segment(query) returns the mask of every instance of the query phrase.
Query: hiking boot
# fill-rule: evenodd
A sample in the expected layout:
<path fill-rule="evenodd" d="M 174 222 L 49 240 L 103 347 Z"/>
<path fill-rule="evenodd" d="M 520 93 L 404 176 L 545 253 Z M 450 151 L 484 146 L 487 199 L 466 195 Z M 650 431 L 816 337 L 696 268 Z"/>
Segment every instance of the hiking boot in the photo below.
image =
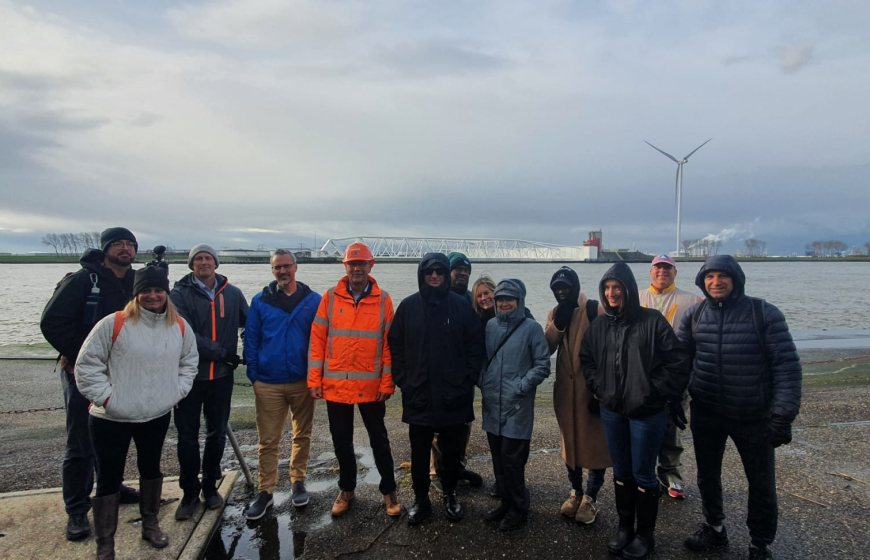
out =
<path fill-rule="evenodd" d="M 749 560 L 759 560 L 774 559 L 772 554 L 767 547 L 757 547 L 750 544 L 749 550 L 749 554 L 748 556 Z"/>
<path fill-rule="evenodd" d="M 577 496 L 576 490 L 572 489 L 568 497 L 561 506 L 560 510 L 560 514 L 566 517 L 574 517 L 580 505 L 581 501 Z"/>
<path fill-rule="evenodd" d="M 458 501 L 455 493 L 450 493 L 448 494 L 444 494 L 444 507 L 445 517 L 452 522 L 459 522 L 464 516 L 464 510 L 462 506 Z"/>
<path fill-rule="evenodd" d="M 723 526 L 721 532 L 716 531 L 713 527 L 706 523 L 702 523 L 697 531 L 685 540 L 684 544 L 688 549 L 698 552 L 703 552 L 726 547 L 728 544 L 727 529 Z"/>
<path fill-rule="evenodd" d="M 257 520 L 262 518 L 267 512 L 268 508 L 273 505 L 273 497 L 272 493 L 265 491 L 260 491 L 256 499 L 250 504 L 246 513 L 246 518 L 249 520 Z"/>
<path fill-rule="evenodd" d="M 430 501 L 427 498 L 425 499 L 416 500 L 408 511 L 408 525 L 414 526 L 422 523 L 431 516 L 432 510 Z"/>
<path fill-rule="evenodd" d="M 350 508 L 351 503 L 354 498 L 354 492 L 340 491 L 333 504 L 331 510 L 332 517 L 340 517 L 347 513 Z"/>
<path fill-rule="evenodd" d="M 216 492 L 208 495 L 203 495 L 205 501 L 205 505 L 208 510 L 216 510 L 220 509 L 224 507 L 224 500 L 222 496 Z"/>
<path fill-rule="evenodd" d="M 584 495 L 576 511 L 574 518 L 576 522 L 584 524 L 591 524 L 595 522 L 598 513 L 598 509 L 595 504 L 595 502 L 589 495 Z"/>
<path fill-rule="evenodd" d="M 81 540 L 87 537 L 91 534 L 91 529 L 86 512 L 85 514 L 69 514 L 66 529 L 66 538 L 70 541 L 76 541 Z"/>
<path fill-rule="evenodd" d="M 527 521 L 527 514 L 519 512 L 518 510 L 511 508 L 501 521 L 498 528 L 503 532 L 507 532 L 516 530 L 522 527 Z"/>
<path fill-rule="evenodd" d="M 395 492 L 383 496 L 384 498 L 386 515 L 390 517 L 399 517 L 401 514 L 401 507 L 399 503 Z"/>
<path fill-rule="evenodd" d="M 685 492 L 683 488 L 680 483 L 676 482 L 670 482 L 666 490 L 667 495 L 671 498 L 675 500 L 684 500 L 686 497 Z"/>
<path fill-rule="evenodd" d="M 199 493 L 189 493 L 185 492 L 178 506 L 174 515 L 175 519 L 179 521 L 189 520 L 194 514 L 199 504 Z"/>
<path fill-rule="evenodd" d="M 132 504 L 139 503 L 140 499 L 140 492 L 135 488 L 122 484 L 120 488 L 120 504 Z"/>
<path fill-rule="evenodd" d="M 509 502 L 502 500 L 498 506 L 489 510 L 485 513 L 484 517 L 486 521 L 495 522 L 500 522 L 505 516 L 509 510 L 510 506 Z"/>
<path fill-rule="evenodd" d="M 458 475 L 458 479 L 467 481 L 470 486 L 474 488 L 480 488 L 483 484 L 483 480 L 482 476 L 475 472 L 467 469 L 463 469 Z"/>
<path fill-rule="evenodd" d="M 294 507 L 299 508 L 308 505 L 310 498 L 309 494 L 305 486 L 303 481 L 296 481 L 292 486 L 291 502 Z"/>

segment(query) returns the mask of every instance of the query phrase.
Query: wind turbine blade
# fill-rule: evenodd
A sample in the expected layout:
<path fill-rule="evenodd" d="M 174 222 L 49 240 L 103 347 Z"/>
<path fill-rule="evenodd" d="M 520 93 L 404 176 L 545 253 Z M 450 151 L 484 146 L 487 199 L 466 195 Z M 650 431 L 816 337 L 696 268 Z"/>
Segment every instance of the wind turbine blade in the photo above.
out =
<path fill-rule="evenodd" d="M 648 142 L 649 141 L 644 140 L 644 142 L 648 144 L 651 147 L 667 157 L 676 163 L 680 163 L 679 162 L 675 157 L 668 153 L 662 150 Z"/>
<path fill-rule="evenodd" d="M 689 154 L 685 156 L 684 160 L 686 160 L 692 155 L 696 152 L 707 143 L 713 139 L 711 138 L 706 141 L 689 153 Z"/>

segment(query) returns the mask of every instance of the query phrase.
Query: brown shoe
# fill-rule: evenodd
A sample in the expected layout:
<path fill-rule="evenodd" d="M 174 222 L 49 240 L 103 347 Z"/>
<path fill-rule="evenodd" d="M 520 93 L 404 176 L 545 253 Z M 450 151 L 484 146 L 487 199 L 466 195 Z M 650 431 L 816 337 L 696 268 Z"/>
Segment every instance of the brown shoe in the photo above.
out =
<path fill-rule="evenodd" d="M 354 492 L 340 491 L 333 504 L 331 511 L 332 517 L 342 517 L 350 508 L 350 504 L 354 497 Z"/>
<path fill-rule="evenodd" d="M 397 517 L 401 515 L 401 507 L 397 499 L 396 492 L 384 495 L 385 508 L 387 516 L 392 517 Z"/>

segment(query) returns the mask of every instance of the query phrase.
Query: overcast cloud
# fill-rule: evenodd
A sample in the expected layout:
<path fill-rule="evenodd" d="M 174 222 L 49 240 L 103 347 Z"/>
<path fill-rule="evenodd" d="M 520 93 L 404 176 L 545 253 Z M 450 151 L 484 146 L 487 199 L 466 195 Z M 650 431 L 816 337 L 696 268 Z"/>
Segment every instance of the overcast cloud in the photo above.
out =
<path fill-rule="evenodd" d="M 226 248 L 322 243 L 328 236 L 385 235 L 516 238 L 578 245 L 591 229 L 603 229 L 606 247 L 634 247 L 651 253 L 674 249 L 674 163 L 642 143 L 646 139 L 679 159 L 708 138 L 714 138 L 685 165 L 682 237 L 727 236 L 726 250 L 739 249 L 747 236 L 766 240 L 771 253 L 794 253 L 815 239 L 840 239 L 859 247 L 869 240 L 870 100 L 870 4 L 858 1 L 807 2 L 611 1 L 592 7 L 569 1 L 349 1 L 223 0 L 211 2 L 0 1 L 0 251 L 46 250 L 38 240 L 48 232 L 89 231 L 123 223 L 135 231 L 144 247 L 163 242 L 180 248 L 204 241 Z"/>

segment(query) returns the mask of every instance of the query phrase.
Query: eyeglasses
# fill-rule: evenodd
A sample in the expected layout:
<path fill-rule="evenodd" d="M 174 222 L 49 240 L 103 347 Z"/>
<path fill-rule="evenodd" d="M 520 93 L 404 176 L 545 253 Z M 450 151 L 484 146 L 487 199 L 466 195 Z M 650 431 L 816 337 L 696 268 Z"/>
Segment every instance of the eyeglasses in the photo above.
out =
<path fill-rule="evenodd" d="M 136 244 L 134 242 L 126 240 L 113 241 L 115 242 L 110 243 L 109 247 L 116 248 L 136 248 Z"/>
<path fill-rule="evenodd" d="M 290 264 L 274 265 L 273 264 L 272 269 L 276 271 L 283 270 L 287 270 L 292 269 L 295 264 L 296 263 L 292 263 Z"/>
<path fill-rule="evenodd" d="M 426 276 L 432 275 L 433 273 L 439 276 L 443 276 L 447 275 L 445 269 L 441 268 L 428 268 L 423 270 L 423 275 Z"/>

